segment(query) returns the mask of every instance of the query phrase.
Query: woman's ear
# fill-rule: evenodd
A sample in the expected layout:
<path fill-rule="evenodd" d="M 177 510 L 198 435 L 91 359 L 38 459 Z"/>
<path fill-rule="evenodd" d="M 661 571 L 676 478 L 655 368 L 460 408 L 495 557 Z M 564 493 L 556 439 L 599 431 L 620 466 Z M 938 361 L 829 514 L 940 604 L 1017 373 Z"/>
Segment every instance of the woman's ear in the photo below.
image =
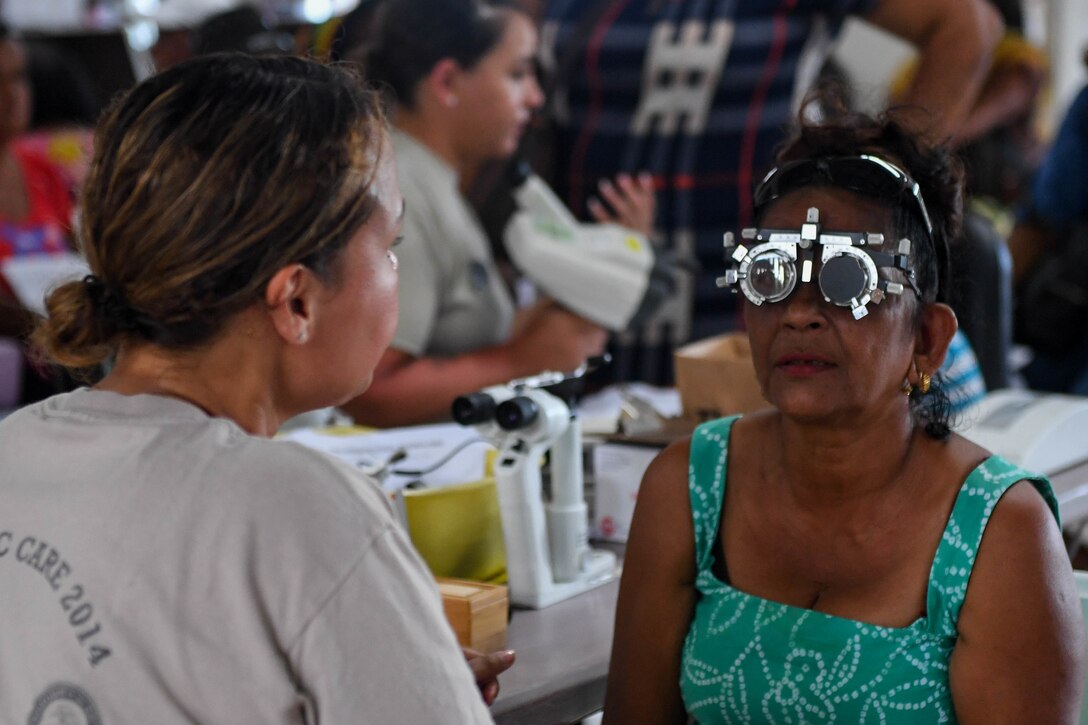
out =
<path fill-rule="evenodd" d="M 920 370 L 932 374 L 936 372 L 944 362 L 950 343 L 958 328 L 958 323 L 955 313 L 949 305 L 941 303 L 934 303 L 925 306 L 922 312 L 921 322 L 917 334 L 914 359 L 916 367 Z"/>
<path fill-rule="evenodd" d="M 428 89 L 441 106 L 445 108 L 456 108 L 460 103 L 458 83 L 462 70 L 461 65 L 451 58 L 444 58 L 436 63 L 426 77 L 426 84 Z"/>
<path fill-rule="evenodd" d="M 302 264 L 293 264 L 281 269 L 272 276 L 265 289 L 265 302 L 274 330 L 289 344 L 301 344 L 308 341 L 313 323 L 314 303 L 314 279 L 312 273 Z"/>

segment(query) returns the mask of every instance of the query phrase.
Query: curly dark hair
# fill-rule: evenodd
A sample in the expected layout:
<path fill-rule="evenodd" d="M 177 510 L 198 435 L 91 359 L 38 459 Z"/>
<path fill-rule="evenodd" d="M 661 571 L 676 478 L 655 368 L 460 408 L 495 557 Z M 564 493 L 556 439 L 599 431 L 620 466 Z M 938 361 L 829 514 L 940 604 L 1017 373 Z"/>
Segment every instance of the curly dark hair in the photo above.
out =
<path fill-rule="evenodd" d="M 891 109 L 877 116 L 846 110 L 833 99 L 812 97 L 806 103 L 790 136 L 780 145 L 776 158 L 779 164 L 800 160 L 872 154 L 899 166 L 918 183 L 932 224 L 931 235 L 912 202 L 880 198 L 893 210 L 891 224 L 898 238 L 906 237 L 912 241 L 912 259 L 922 303 L 946 302 L 949 296 L 951 267 L 950 252 L 951 242 L 958 237 L 963 218 L 964 169 L 962 163 L 946 145 L 930 145 L 921 137 L 908 117 L 917 119 L 917 108 Z M 911 411 L 917 425 L 923 426 L 927 434 L 939 440 L 948 439 L 951 429 L 951 404 L 939 381 L 935 379 L 927 394 L 916 391 L 911 397 Z M 807 110 L 810 104 L 818 104 L 824 111 L 818 121 Z M 765 206 L 756 210 L 758 220 Z M 920 320 L 921 304 L 916 319 Z"/>

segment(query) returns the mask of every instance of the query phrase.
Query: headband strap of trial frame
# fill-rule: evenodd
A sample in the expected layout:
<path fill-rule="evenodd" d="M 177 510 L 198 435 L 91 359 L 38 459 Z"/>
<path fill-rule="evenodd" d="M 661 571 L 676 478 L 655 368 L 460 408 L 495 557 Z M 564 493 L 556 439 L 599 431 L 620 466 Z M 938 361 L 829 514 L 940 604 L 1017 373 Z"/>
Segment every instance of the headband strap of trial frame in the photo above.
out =
<path fill-rule="evenodd" d="M 909 206 L 915 212 L 911 215 L 921 221 L 933 245 L 935 261 L 936 302 L 946 301 L 950 280 L 951 251 L 947 239 L 942 234 L 939 239 L 933 227 L 919 184 L 901 167 L 873 154 L 859 154 L 850 156 L 828 156 L 800 159 L 779 164 L 770 169 L 756 187 L 753 194 L 754 210 L 757 214 L 770 203 L 795 190 L 822 185 L 840 188 L 874 198 L 885 198 L 869 189 L 844 184 L 842 178 L 836 178 L 832 172 L 832 167 L 836 162 L 850 160 L 862 160 L 873 164 L 898 181 L 902 192 L 909 192 L 915 203 Z M 819 177 L 810 176 L 798 182 L 784 184 L 774 195 L 760 200 L 762 192 L 770 181 L 781 174 L 808 165 L 819 171 Z M 905 209 L 901 198 L 889 199 L 895 202 L 898 208 Z M 815 179 L 823 179 L 823 185 Z"/>
<path fill-rule="evenodd" d="M 879 194 L 874 194 L 872 189 L 859 184 L 850 185 L 843 176 L 836 176 L 833 167 L 844 162 L 864 161 L 882 169 L 886 175 L 897 183 L 900 193 L 908 192 L 915 202 L 913 207 L 932 240 L 934 234 L 933 227 L 919 184 L 902 168 L 874 154 L 859 154 L 854 156 L 834 156 L 800 159 L 779 164 L 772 168 L 757 185 L 753 195 L 757 212 L 771 202 L 797 189 L 823 185 L 842 188 L 864 195 L 881 198 Z M 785 182 L 773 195 L 765 199 L 760 198 L 771 181 L 782 178 Z M 802 175 L 799 181 L 789 182 L 796 171 L 808 166 L 819 174 L 807 176 Z M 899 204 L 902 199 L 891 199 Z"/>

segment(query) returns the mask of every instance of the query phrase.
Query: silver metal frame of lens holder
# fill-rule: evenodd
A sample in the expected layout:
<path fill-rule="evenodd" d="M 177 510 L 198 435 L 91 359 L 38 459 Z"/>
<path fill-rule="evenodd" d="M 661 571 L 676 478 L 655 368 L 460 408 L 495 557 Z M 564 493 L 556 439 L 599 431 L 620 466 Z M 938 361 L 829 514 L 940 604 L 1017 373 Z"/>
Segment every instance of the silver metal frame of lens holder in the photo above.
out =
<path fill-rule="evenodd" d="M 798 275 L 794 274 L 786 288 L 773 296 L 763 295 L 752 287 L 749 274 L 752 264 L 760 257 L 768 253 L 780 254 L 797 266 L 798 247 L 802 248 L 800 282 L 812 282 L 814 245 L 819 245 L 821 266 L 836 257 L 850 256 L 861 266 L 866 278 L 862 292 L 847 300 L 830 298 L 820 283 L 821 294 L 828 303 L 843 307 L 850 307 L 853 318 L 860 319 L 868 315 L 868 303 L 879 304 L 889 294 L 902 294 L 904 288 L 902 284 L 879 278 L 878 265 L 900 269 L 906 274 L 910 287 L 920 296 L 914 281 L 914 273 L 909 264 L 911 242 L 905 238 L 899 241 L 898 252 L 894 254 L 870 249 L 884 244 L 884 234 L 865 232 L 822 232 L 819 223 L 819 211 L 814 206 L 808 210 L 806 220 L 799 231 L 747 228 L 741 231 L 742 239 L 760 242 L 750 248 L 736 242 L 732 231 L 724 234 L 725 259 L 729 267 L 724 275 L 716 280 L 718 288 L 730 287 L 735 294 L 738 287 L 749 301 L 758 306 L 766 302 L 776 302 L 786 299 L 795 289 Z"/>

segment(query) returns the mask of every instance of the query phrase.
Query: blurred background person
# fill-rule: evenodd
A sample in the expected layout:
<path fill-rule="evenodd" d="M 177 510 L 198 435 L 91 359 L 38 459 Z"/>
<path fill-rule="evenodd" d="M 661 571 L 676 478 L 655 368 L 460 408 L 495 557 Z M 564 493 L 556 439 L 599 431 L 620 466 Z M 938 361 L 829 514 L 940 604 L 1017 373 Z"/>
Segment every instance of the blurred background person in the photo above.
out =
<path fill-rule="evenodd" d="M 952 244 L 952 293 L 949 300 L 957 314 L 960 328 L 977 353 L 983 380 L 991 390 L 1021 385 L 1013 342 L 1013 287 L 1010 256 L 1007 247 L 1017 208 L 1023 203 L 1044 147 L 1037 128 L 1039 102 L 1049 74 L 1045 51 L 1027 40 L 1024 34 L 1024 16 L 1017 0 L 989 0 L 1004 20 L 1005 31 L 996 48 L 984 83 L 968 114 L 950 139 L 965 164 L 965 215 L 960 236 Z M 889 96 L 891 105 L 905 102 L 918 64 L 909 62 L 895 76 Z"/>
<path fill-rule="evenodd" d="M 164 0 L 155 16 L 160 36 L 150 51 L 156 68 L 161 71 L 189 58 L 219 52 L 242 52 L 255 55 L 283 55 L 292 53 L 296 47 L 294 37 L 284 29 L 270 26 L 260 8 L 250 0 Z"/>
<path fill-rule="evenodd" d="M 1030 388 L 1088 396 L 1088 86 L 1074 98 L 1033 182 L 1029 202 L 1023 210 L 1009 241 L 1017 299 L 1017 338 L 1032 348 L 1033 358 L 1022 371 Z M 1083 61 L 1088 65 L 1087 50 Z"/>
<path fill-rule="evenodd" d="M 27 71 L 31 89 L 32 107 L 29 131 L 20 138 L 16 143 L 46 158 L 62 172 L 73 196 L 77 195 L 93 155 L 93 132 L 99 111 L 94 80 L 76 56 L 60 46 L 38 41 L 31 41 L 26 44 L 27 52 Z"/>
<path fill-rule="evenodd" d="M 70 187 L 61 170 L 31 147 L 16 143 L 29 127 L 31 108 L 31 91 L 27 75 L 26 52 L 4 25 L 0 24 L 0 270 L 4 260 L 16 256 L 68 252 L 73 200 Z M 37 400 L 55 391 L 57 382 L 52 372 L 43 366 L 31 364 L 26 357 L 22 342 L 29 333 L 32 325 L 30 314 L 16 296 L 9 283 L 0 275 L 0 390 L 6 391 L 8 400 L 0 402 L 0 408 Z"/>
<path fill-rule="evenodd" d="M 1007 237 L 1011 227 L 1011 210 L 1026 200 L 1028 185 L 1042 158 L 1044 144 L 1038 133 L 1038 111 L 1049 73 L 1049 63 L 1045 50 L 1025 37 L 1024 19 L 1020 0 L 988 0 L 1001 16 L 1005 29 L 994 50 L 990 66 L 980 90 L 963 122 L 954 132 L 950 140 L 964 160 L 966 175 L 966 191 L 973 206 L 993 221 L 1002 237 Z M 895 105 L 907 102 L 917 66 L 913 60 L 894 75 L 888 103 Z"/>
<path fill-rule="evenodd" d="M 403 240 L 397 251 L 401 259 L 400 309 L 396 336 L 377 368 L 373 384 L 364 396 L 343 406 L 358 422 L 387 427 L 447 418 L 454 397 L 484 387 L 548 370 L 571 371 L 603 349 L 605 330 L 546 299 L 517 314 L 514 300 L 495 262 L 487 236 L 463 192 L 467 181 L 488 161 L 511 157 L 533 114 L 544 101 L 534 70 L 538 38 L 530 16 L 515 2 L 472 0 L 384 0 L 374 21 L 372 44 L 364 48 L 362 60 L 368 78 L 385 85 L 396 99 L 394 140 L 399 175 L 407 204 Z M 594 215 L 648 233 L 653 218 L 654 196 L 647 179 L 627 174 L 601 186 Z"/>

